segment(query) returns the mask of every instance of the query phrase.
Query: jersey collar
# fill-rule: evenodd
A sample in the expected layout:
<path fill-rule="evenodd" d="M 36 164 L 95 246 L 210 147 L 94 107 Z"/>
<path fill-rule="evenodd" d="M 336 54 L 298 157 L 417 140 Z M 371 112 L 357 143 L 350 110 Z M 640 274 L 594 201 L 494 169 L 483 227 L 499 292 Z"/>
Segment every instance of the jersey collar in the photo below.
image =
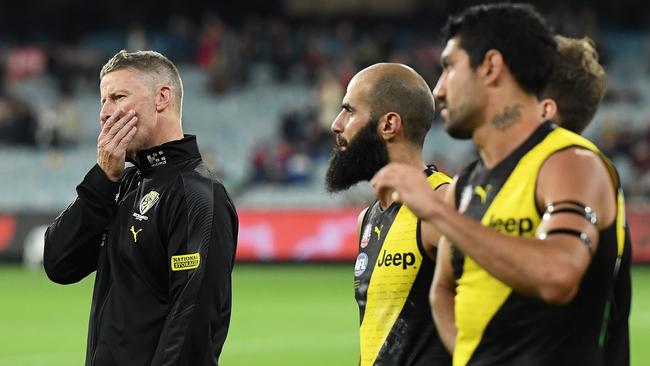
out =
<path fill-rule="evenodd" d="M 135 165 L 139 170 L 143 172 L 160 167 L 171 165 L 175 165 L 191 159 L 199 159 L 201 158 L 196 141 L 196 136 L 192 135 L 185 135 L 183 139 L 171 141 L 151 148 L 141 150 L 136 153 L 136 160 L 129 158 L 127 160 Z"/>

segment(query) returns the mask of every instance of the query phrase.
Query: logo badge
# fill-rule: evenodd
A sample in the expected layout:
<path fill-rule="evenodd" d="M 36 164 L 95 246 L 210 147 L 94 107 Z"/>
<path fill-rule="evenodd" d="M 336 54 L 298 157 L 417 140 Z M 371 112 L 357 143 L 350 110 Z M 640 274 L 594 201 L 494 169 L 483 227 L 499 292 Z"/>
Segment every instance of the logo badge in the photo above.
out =
<path fill-rule="evenodd" d="M 380 240 L 381 232 L 383 228 L 383 223 L 382 225 L 378 227 L 376 226 L 374 227 L 374 231 L 377 235 L 378 239 L 376 240 Z"/>
<path fill-rule="evenodd" d="M 135 226 L 131 226 L 130 231 L 132 234 L 134 239 L 134 243 L 138 242 L 137 241 L 137 235 L 143 230 L 141 229 L 140 229 L 136 231 L 134 227 Z"/>
<path fill-rule="evenodd" d="M 166 164 L 166 158 L 162 150 L 161 151 L 155 152 L 146 156 L 147 159 L 149 163 L 152 167 L 154 167 Z"/>
<path fill-rule="evenodd" d="M 143 215 L 157 203 L 160 197 L 159 193 L 155 191 L 151 191 L 142 198 L 139 205 L 139 210 L 141 215 Z"/>
<path fill-rule="evenodd" d="M 368 265 L 368 258 L 367 254 L 362 252 L 358 256 L 356 260 L 354 271 L 355 276 L 358 277 L 362 275 L 365 271 Z"/>
<path fill-rule="evenodd" d="M 493 187 L 489 184 L 484 188 L 480 186 L 476 186 L 474 189 L 474 194 L 476 194 L 480 199 L 482 204 L 485 204 L 487 201 L 487 197 Z"/>
<path fill-rule="evenodd" d="M 371 225 L 367 225 L 364 230 L 360 243 L 360 247 L 363 248 L 365 248 L 369 243 L 371 235 Z"/>
<path fill-rule="evenodd" d="M 200 253 L 192 253 L 194 254 L 179 255 L 171 257 L 171 267 L 172 271 L 178 271 L 194 269 L 198 268 L 200 264 Z"/>

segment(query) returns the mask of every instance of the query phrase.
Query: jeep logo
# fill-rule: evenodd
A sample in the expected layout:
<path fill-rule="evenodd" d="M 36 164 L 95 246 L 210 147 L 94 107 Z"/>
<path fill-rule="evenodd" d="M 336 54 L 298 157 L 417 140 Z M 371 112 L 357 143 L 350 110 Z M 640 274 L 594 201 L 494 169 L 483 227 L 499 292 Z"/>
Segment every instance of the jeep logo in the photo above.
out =
<path fill-rule="evenodd" d="M 401 265 L 404 270 L 409 266 L 414 265 L 416 259 L 414 253 L 409 252 L 389 254 L 386 254 L 386 250 L 384 250 L 381 257 L 378 261 L 378 267 L 385 266 L 390 266 L 392 265 L 397 266 Z"/>
<path fill-rule="evenodd" d="M 489 226 L 501 232 L 512 234 L 516 234 L 519 236 L 526 236 L 526 234 L 532 234 L 533 228 L 533 223 L 531 219 L 526 217 L 522 218 L 507 218 L 503 219 L 492 216 L 490 218 Z"/>

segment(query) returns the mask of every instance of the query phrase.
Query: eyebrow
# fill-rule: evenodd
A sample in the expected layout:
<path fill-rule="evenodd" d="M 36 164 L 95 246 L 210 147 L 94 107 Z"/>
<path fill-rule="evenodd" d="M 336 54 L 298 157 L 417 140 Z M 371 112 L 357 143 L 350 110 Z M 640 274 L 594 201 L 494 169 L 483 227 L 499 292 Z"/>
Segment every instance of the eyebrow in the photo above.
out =
<path fill-rule="evenodd" d="M 128 91 L 127 91 L 123 89 L 118 89 L 118 90 L 108 93 L 108 94 L 106 98 L 102 97 L 100 97 L 100 104 L 102 104 L 104 103 L 106 99 L 115 97 L 116 95 L 120 94 L 129 95 Z"/>
<path fill-rule="evenodd" d="M 342 108 L 350 112 L 354 111 L 354 109 L 348 102 L 344 102 L 343 104 L 342 102 Z"/>

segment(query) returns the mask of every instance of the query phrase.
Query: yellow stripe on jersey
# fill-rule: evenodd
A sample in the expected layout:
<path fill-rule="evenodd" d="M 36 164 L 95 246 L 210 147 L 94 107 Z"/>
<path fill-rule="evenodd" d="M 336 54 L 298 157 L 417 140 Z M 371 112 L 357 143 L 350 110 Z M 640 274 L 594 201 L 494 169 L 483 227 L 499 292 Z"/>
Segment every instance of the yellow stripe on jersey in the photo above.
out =
<path fill-rule="evenodd" d="M 421 267 L 423 258 L 417 243 L 417 218 L 406 206 L 402 206 L 396 216 L 388 232 L 380 235 L 387 235 L 382 246 L 379 256 L 372 273 L 367 293 L 367 301 L 364 315 L 360 330 L 361 366 L 370 366 L 374 364 L 381 349 L 400 314 L 408 297 L 414 282 Z M 451 182 L 451 178 L 442 173 L 437 172 L 429 175 L 428 180 L 432 188 Z"/>
<path fill-rule="evenodd" d="M 367 292 L 367 302 L 362 324 L 360 330 L 361 366 L 369 366 L 373 365 L 379 352 L 402 309 L 407 298 L 422 262 L 422 256 L 419 250 L 415 239 L 417 223 L 417 219 L 410 210 L 403 205 L 389 230 L 374 268 Z M 407 256 L 409 263 L 413 258 L 413 265 L 404 265 L 407 260 Z"/>
<path fill-rule="evenodd" d="M 626 225 L 625 220 L 625 205 L 623 193 L 619 187 L 618 194 L 618 202 L 616 222 L 617 240 L 617 256 L 622 257 L 624 252 L 626 231 L 625 228 Z"/>
<path fill-rule="evenodd" d="M 507 235 L 523 237 L 533 237 L 541 220 L 535 204 L 535 195 L 536 183 L 539 170 L 546 159 L 555 152 L 571 146 L 579 146 L 599 153 L 595 145 L 582 137 L 564 129 L 556 128 L 545 139 L 523 156 L 493 200 L 480 221 L 482 225 L 494 228 Z M 471 359 L 472 355 L 481 342 L 485 329 L 512 292 L 511 288 L 492 276 L 469 257 L 465 257 L 462 275 L 457 283 L 455 302 L 455 321 L 458 330 L 453 358 L 453 366 L 465 366 Z M 619 241 L 619 247 L 622 248 L 623 241 Z"/>

